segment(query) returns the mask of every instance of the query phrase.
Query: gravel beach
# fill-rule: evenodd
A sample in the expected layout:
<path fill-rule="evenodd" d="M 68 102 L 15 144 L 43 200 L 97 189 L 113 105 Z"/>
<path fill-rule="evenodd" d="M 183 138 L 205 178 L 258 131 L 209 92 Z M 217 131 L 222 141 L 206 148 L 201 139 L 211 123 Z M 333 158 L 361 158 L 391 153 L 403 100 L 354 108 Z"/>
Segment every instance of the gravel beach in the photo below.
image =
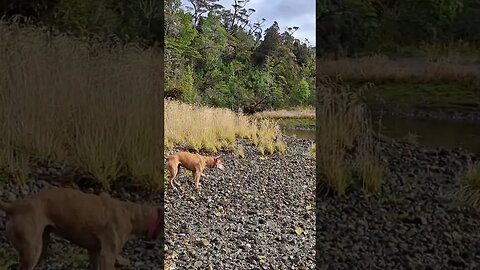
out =
<path fill-rule="evenodd" d="M 459 188 L 459 176 L 465 168 L 468 157 L 474 161 L 480 158 L 461 150 L 427 149 L 417 146 L 389 141 L 380 143 L 382 155 L 388 166 L 390 172 L 385 185 L 380 193 L 374 196 L 365 196 L 360 188 L 355 188 L 343 198 L 323 197 L 317 199 L 316 227 L 317 231 L 317 269 L 480 269 L 480 216 L 471 211 L 461 208 L 455 201 L 453 193 Z"/>
<path fill-rule="evenodd" d="M 166 269 L 315 269 L 314 257 L 315 233 L 314 229 L 315 217 L 314 211 L 315 163 L 310 154 L 312 141 L 292 139 L 286 139 L 287 151 L 285 155 L 277 154 L 265 156 L 258 155 L 256 148 L 244 142 L 245 158 L 241 158 L 231 153 L 220 153 L 224 160 L 225 170 L 205 170 L 207 177 L 202 179 L 202 189 L 200 193 L 196 193 L 191 175 L 183 171 L 178 181 L 182 188 L 176 191 L 167 189 L 165 196 L 166 218 Z"/>
<path fill-rule="evenodd" d="M 46 259 L 37 269 L 44 270 L 81 270 L 89 269 L 88 258 L 86 250 L 79 248 L 65 240 L 52 234 L 52 238 L 49 247 Z M 41 168 L 34 171 L 32 179 L 28 180 L 25 186 L 8 184 L 0 186 L 0 199 L 13 201 L 37 192 L 42 188 L 54 186 L 65 186 L 70 187 L 71 185 L 64 182 L 65 177 L 62 175 L 67 171 L 64 166 L 56 164 L 48 167 L 47 169 Z M 123 255 L 130 260 L 131 265 L 120 269 L 139 270 L 154 270 L 162 269 L 163 254 L 162 249 L 162 244 L 160 240 L 152 241 L 148 242 L 143 239 L 132 239 L 127 244 L 124 249 Z M 129 184 L 119 182 L 112 185 L 111 196 L 117 198 L 141 203 L 142 202 L 161 206 L 163 199 L 163 195 L 145 190 L 141 187 L 133 186 Z M 16 269 L 18 261 L 17 254 L 6 237 L 5 232 L 5 218 L 0 216 L 0 270 L 7 269 Z M 88 182 L 84 182 L 73 188 L 78 188 L 85 192 L 94 193 L 101 191 L 101 186 Z"/>
<path fill-rule="evenodd" d="M 174 191 L 167 189 L 165 195 L 165 243 L 166 269 L 314 269 L 315 221 L 315 200 L 314 196 L 315 180 L 314 161 L 310 154 L 312 141 L 286 138 L 287 150 L 285 155 L 279 154 L 260 156 L 255 148 L 245 141 L 240 141 L 245 151 L 245 158 L 241 158 L 230 152 L 220 152 L 226 167 L 225 171 L 205 170 L 206 178 L 202 178 L 202 189 L 200 193 L 196 193 L 191 174 L 183 169 L 178 180 L 181 185 L 181 189 Z M 57 237 L 53 237 L 49 247 L 47 260 L 38 269 L 87 269 L 88 265 L 86 251 L 78 248 Z M 161 241 L 147 242 L 142 239 L 128 241 L 123 254 L 131 260 L 131 265 L 123 269 L 157 270 L 162 268 Z M 65 168 L 61 166 L 51 166 L 33 174 L 35 180 L 29 180 L 26 186 L 4 185 L 0 190 L 0 198 L 8 200 L 15 200 L 37 191 L 47 185 L 65 185 L 62 181 Z M 140 188 L 119 183 L 112 186 L 112 196 L 132 201 L 159 204 L 163 201 L 161 194 L 152 194 Z M 6 264 L 17 262 L 17 255 L 5 236 L 5 218 L 0 217 L 0 270 Z M 87 183 L 81 183 L 81 189 L 88 192 L 98 192 L 100 187 Z"/>

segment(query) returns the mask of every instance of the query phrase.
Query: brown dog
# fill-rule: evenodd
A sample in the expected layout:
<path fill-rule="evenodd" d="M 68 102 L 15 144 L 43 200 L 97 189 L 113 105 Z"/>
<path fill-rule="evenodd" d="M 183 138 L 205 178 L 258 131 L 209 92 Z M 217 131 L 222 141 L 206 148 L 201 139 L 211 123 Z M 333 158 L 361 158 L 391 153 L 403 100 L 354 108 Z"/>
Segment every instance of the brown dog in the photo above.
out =
<path fill-rule="evenodd" d="M 175 185 L 175 181 L 177 177 L 181 166 L 193 172 L 194 174 L 195 186 L 198 191 L 200 184 L 200 180 L 201 176 L 206 176 L 202 173 L 206 167 L 213 168 L 217 168 L 224 171 L 224 167 L 221 159 L 219 156 L 213 157 L 207 156 L 203 156 L 199 154 L 195 154 L 187 152 L 178 152 L 173 155 L 165 157 L 166 162 L 166 166 L 169 171 L 170 175 L 170 180 L 169 178 L 170 186 L 174 189 L 176 189 Z"/>
<path fill-rule="evenodd" d="M 164 215 L 160 208 L 152 206 L 117 200 L 104 193 L 99 195 L 89 194 L 69 188 L 55 188 L 43 190 L 27 199 L 11 203 L 0 202 L 0 210 L 7 214 L 6 230 L 7 236 L 14 247 L 18 251 L 20 259 L 19 270 L 33 270 L 45 255 L 50 233 L 55 233 L 88 250 L 91 269 L 108 270 L 114 269 L 115 262 L 125 264 L 128 260 L 119 255 L 130 236 L 144 236 L 150 240 L 155 239 L 163 232 L 164 224 Z"/>

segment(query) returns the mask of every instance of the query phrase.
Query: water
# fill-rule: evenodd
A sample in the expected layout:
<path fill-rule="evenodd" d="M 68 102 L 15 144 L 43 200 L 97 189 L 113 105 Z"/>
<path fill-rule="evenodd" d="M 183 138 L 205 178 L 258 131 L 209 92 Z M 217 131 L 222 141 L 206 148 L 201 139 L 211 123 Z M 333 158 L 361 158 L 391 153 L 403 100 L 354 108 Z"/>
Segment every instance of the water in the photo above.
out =
<path fill-rule="evenodd" d="M 383 116 L 381 120 L 381 133 L 387 136 L 397 139 L 405 139 L 406 136 L 413 135 L 419 136 L 415 140 L 421 145 L 432 147 L 458 148 L 462 148 L 476 153 L 480 153 L 480 123 L 454 120 L 438 120 L 430 119 L 426 120 L 392 116 Z M 374 126 L 377 131 L 379 126 L 377 118 Z"/>
<path fill-rule="evenodd" d="M 308 127 L 299 127 L 284 125 L 281 126 L 281 127 L 284 134 L 288 136 L 295 137 L 301 139 L 315 140 L 315 131 L 314 127 L 306 126 Z"/>
<path fill-rule="evenodd" d="M 389 137 L 400 140 L 404 140 L 407 136 L 414 137 L 418 144 L 430 147 L 443 147 L 452 149 L 455 148 L 462 148 L 480 154 L 480 122 L 473 122 L 453 120 L 418 119 L 414 118 L 391 116 L 383 116 L 381 120 L 381 133 Z M 286 135 L 304 139 L 315 140 L 315 131 L 314 127 L 298 127 L 283 125 L 282 130 Z M 378 118 L 374 123 L 375 130 L 378 131 Z"/>

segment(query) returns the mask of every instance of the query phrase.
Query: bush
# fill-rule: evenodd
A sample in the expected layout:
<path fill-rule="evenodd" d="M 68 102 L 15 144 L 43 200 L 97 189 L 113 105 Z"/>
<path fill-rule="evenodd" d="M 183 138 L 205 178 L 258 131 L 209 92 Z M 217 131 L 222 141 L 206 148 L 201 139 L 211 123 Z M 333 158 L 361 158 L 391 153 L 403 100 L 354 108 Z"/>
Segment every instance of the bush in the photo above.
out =
<path fill-rule="evenodd" d="M 294 102 L 298 104 L 302 104 L 308 100 L 311 94 L 308 82 L 304 79 L 301 79 L 294 87 L 292 90 L 291 95 L 293 97 L 291 97 Z"/>

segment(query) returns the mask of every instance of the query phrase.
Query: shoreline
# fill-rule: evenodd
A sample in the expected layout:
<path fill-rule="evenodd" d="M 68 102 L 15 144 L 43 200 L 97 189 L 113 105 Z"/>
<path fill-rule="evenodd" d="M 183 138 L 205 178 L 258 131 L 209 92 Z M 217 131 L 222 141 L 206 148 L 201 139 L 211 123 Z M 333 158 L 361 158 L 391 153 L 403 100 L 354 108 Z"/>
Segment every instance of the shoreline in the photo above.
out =
<path fill-rule="evenodd" d="M 412 106 L 405 106 L 389 107 L 378 105 L 367 104 L 367 108 L 373 117 L 378 117 L 382 115 L 388 115 L 392 116 L 410 118 L 421 119 L 430 120 L 428 119 L 437 120 L 450 120 L 461 121 L 476 122 L 480 121 L 480 110 L 463 110 L 455 108 L 442 109 L 424 108 L 420 108 Z"/>
<path fill-rule="evenodd" d="M 110 193 L 114 197 L 125 200 L 158 204 L 165 203 L 165 263 L 172 262 L 176 264 L 176 269 L 191 269 L 201 264 L 203 268 L 213 264 L 215 269 L 227 269 L 228 265 L 248 269 L 252 267 L 279 267 L 283 264 L 306 269 L 314 269 L 315 207 L 315 167 L 313 158 L 308 155 L 312 140 L 284 137 L 287 147 L 287 154 L 260 155 L 254 146 L 245 140 L 237 141 L 245 148 L 246 158 L 240 158 L 233 152 L 224 150 L 218 151 L 226 161 L 227 170 L 221 172 L 209 170 L 204 173 L 208 176 L 202 180 L 203 191 L 199 194 L 196 193 L 189 173 L 182 171 L 179 178 L 182 190 L 173 193 L 167 187 L 164 194 L 153 193 L 140 186 L 136 186 L 128 182 L 115 182 Z M 17 200 L 46 187 L 70 185 L 62 179 L 67 167 L 56 164 L 36 171 L 27 181 L 25 186 L 14 184 L 1 184 L 0 197 L 7 200 Z M 40 269 L 85 269 L 88 265 L 86 251 L 61 238 L 53 236 L 49 249 L 49 254 Z M 160 241 L 150 242 L 138 239 L 128 241 L 122 254 L 130 260 L 132 268 L 143 270 L 152 270 L 161 268 L 160 257 L 163 254 Z M 16 263 L 16 253 L 4 233 L 0 233 L 0 266 L 4 263 Z M 101 187 L 97 184 L 86 181 L 80 183 L 78 188 L 85 192 L 99 193 Z M 0 231 L 5 232 L 5 218 L 0 218 Z M 299 234 L 295 234 L 295 226 L 303 231 Z M 284 247 L 281 251 L 278 246 Z"/>
<path fill-rule="evenodd" d="M 385 183 L 378 194 L 367 196 L 361 189 L 361 183 L 357 183 L 343 198 L 335 197 L 317 197 L 317 255 L 318 269 L 365 269 L 369 268 L 382 269 L 475 269 L 479 266 L 480 255 L 474 252 L 480 242 L 478 230 L 480 223 L 479 215 L 467 208 L 459 206 L 456 201 L 455 193 L 460 186 L 459 178 L 466 168 L 467 160 L 480 161 L 480 156 L 467 151 L 442 149 L 431 149 L 376 136 L 382 157 L 388 169 Z"/>
<path fill-rule="evenodd" d="M 182 184 L 178 192 L 168 189 L 165 194 L 166 222 L 165 232 L 166 246 L 166 264 L 177 269 L 209 268 L 214 269 L 300 269 L 315 269 L 314 249 L 315 227 L 315 160 L 308 155 L 312 140 L 286 137 L 287 150 L 285 154 L 259 155 L 254 146 L 244 140 L 239 142 L 245 150 L 245 158 L 238 158 L 236 154 L 223 151 L 219 153 L 224 159 L 225 171 L 208 170 L 204 173 L 208 176 L 202 179 L 202 193 L 196 194 L 190 174 L 183 172 L 177 181 Z"/>

